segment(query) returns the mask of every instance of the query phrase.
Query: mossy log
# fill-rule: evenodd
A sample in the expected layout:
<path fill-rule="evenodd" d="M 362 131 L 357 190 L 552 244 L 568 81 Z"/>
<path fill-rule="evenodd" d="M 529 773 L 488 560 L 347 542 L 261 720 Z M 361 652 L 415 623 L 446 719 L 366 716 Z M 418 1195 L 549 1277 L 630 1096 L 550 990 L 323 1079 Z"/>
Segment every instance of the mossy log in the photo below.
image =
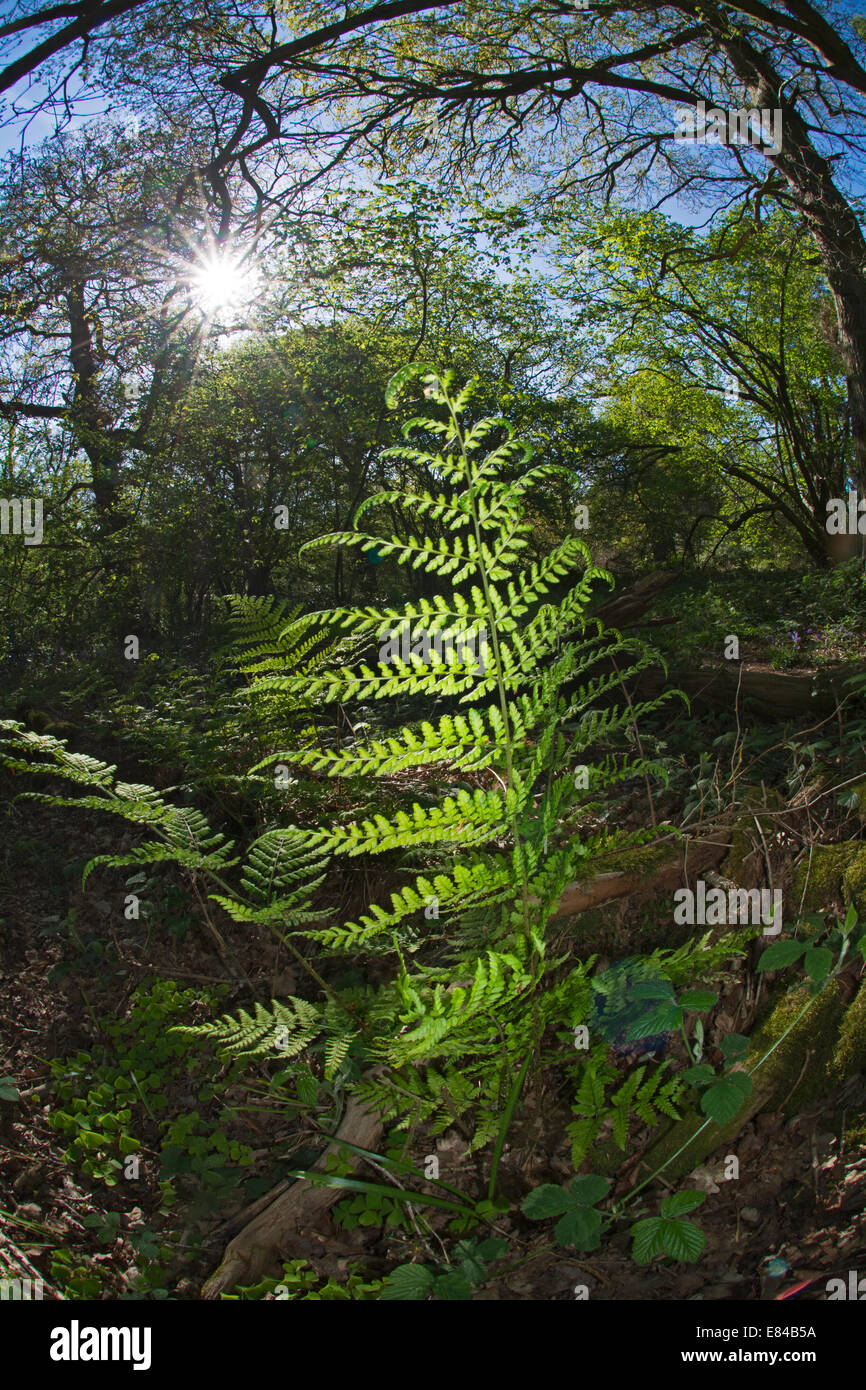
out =
<path fill-rule="evenodd" d="M 720 864 L 731 848 L 731 828 L 721 824 L 708 829 L 704 836 L 687 839 L 667 837 L 660 843 L 623 851 L 619 858 L 620 866 L 616 872 L 603 873 L 590 880 L 574 883 L 565 889 L 551 917 L 558 919 L 579 914 L 609 901 L 638 893 L 657 896 L 685 885 L 689 877 Z"/>
<path fill-rule="evenodd" d="M 643 1156 L 638 1181 L 667 1164 L 664 1170 L 667 1180 L 680 1180 L 737 1137 L 745 1125 L 760 1111 L 780 1111 L 789 1118 L 866 1066 L 866 984 L 861 984 L 853 1003 L 846 983 L 835 979 L 823 989 L 785 1038 L 784 1034 L 810 998 L 806 986 L 785 994 L 753 1034 L 743 1069 L 752 1073 L 753 1089 L 733 1118 L 724 1126 L 706 1122 L 707 1117 L 695 1107 L 671 1125 Z"/>
<path fill-rule="evenodd" d="M 795 870 L 791 893 L 793 909 L 805 913 L 830 912 L 852 903 L 862 912 L 866 911 L 866 847 L 860 839 L 827 844 L 817 844 L 812 847 L 811 855 L 805 855 Z"/>
<path fill-rule="evenodd" d="M 771 717 L 819 716 L 831 714 L 843 699 L 850 700 L 851 692 L 845 683 L 852 675 L 864 673 L 863 663 L 852 663 L 810 671 L 775 671 L 734 661 L 721 661 L 702 665 L 698 670 L 682 671 L 672 668 L 668 677 L 652 669 L 641 673 L 636 686 L 641 698 L 653 698 L 664 689 L 678 687 L 688 695 L 694 709 L 730 707 L 737 698 L 741 704 L 746 699 L 761 713 Z"/>

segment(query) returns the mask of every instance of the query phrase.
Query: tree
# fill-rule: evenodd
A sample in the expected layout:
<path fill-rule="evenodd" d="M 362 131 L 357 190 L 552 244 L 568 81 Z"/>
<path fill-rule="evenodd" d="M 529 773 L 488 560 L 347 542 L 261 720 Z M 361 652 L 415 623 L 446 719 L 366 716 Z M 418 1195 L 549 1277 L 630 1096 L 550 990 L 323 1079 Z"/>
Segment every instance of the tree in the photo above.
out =
<path fill-rule="evenodd" d="M 685 490 L 677 507 L 662 497 L 661 514 L 685 516 L 689 549 L 699 527 L 721 517 L 718 505 L 708 505 L 717 482 L 726 488 L 725 525 L 716 538 L 739 531 L 752 517 L 773 518 L 792 529 L 815 564 L 827 565 L 827 501 L 843 496 L 855 461 L 850 444 L 844 369 L 827 322 L 832 322 L 826 284 L 801 223 L 783 213 L 745 231 L 732 217 L 706 238 L 658 215 L 617 214 L 577 230 L 566 217 L 562 243 L 566 284 L 577 279 L 573 292 L 583 300 L 588 294 L 609 326 L 608 364 L 600 371 L 600 390 L 610 393 L 613 417 L 634 440 L 636 466 L 645 486 L 646 448 L 668 448 L 661 456 L 671 468 L 670 452 L 697 463 L 708 486 Z M 690 519 L 683 505 L 690 490 L 696 509 Z M 591 255 L 594 271 L 588 283 L 583 263 Z"/>
<path fill-rule="evenodd" d="M 623 4 L 502 5 L 502 0 L 387 0 L 348 15 L 328 0 L 301 8 L 286 2 L 259 15 L 235 3 L 209 8 L 206 20 L 196 6 L 124 7 L 122 23 L 110 6 L 31 13 L 33 27 L 68 18 L 71 24 L 17 57 L 1 82 L 8 89 L 62 54 L 92 44 L 113 93 L 161 101 L 210 85 L 216 148 L 202 169 L 225 226 L 232 213 L 226 172 L 242 167 L 266 205 L 301 190 L 350 159 L 438 159 L 443 173 L 522 173 L 554 196 L 570 186 L 610 196 L 629 187 L 650 203 L 672 198 L 707 199 L 717 208 L 736 202 L 744 219 L 773 202 L 803 218 L 818 249 L 834 302 L 846 371 L 858 481 L 866 491 L 866 252 L 857 197 L 851 193 L 863 149 L 866 79 L 863 25 L 854 26 L 844 1 L 744 0 L 724 5 L 707 0 L 636 0 Z M 715 104 L 754 115 L 748 142 L 692 145 L 677 140 L 677 110 Z M 148 65 L 122 63 L 155 27 L 159 52 Z M 759 135 L 760 112 L 779 113 L 782 135 L 777 147 Z M 257 182 L 263 152 L 270 149 L 269 190 Z M 23 30 L 5 28 L 0 38 L 17 45 Z"/>
<path fill-rule="evenodd" d="M 177 148 L 167 174 L 165 142 L 150 136 L 135 139 L 109 127 L 82 137 L 62 137 L 31 156 L 8 156 L 0 180 L 0 238 L 6 248 L 0 266 L 3 321 L 0 330 L 0 416 L 19 431 L 36 421 L 68 433 L 89 462 L 89 476 L 74 485 L 92 492 L 100 533 L 106 538 L 123 525 L 122 490 L 138 476 L 133 460 L 147 454 L 186 390 L 202 340 L 202 321 L 193 304 L 185 264 L 191 272 L 197 263 L 188 243 L 199 237 L 200 211 L 192 198 L 178 209 L 172 195 L 173 176 L 185 152 Z"/>

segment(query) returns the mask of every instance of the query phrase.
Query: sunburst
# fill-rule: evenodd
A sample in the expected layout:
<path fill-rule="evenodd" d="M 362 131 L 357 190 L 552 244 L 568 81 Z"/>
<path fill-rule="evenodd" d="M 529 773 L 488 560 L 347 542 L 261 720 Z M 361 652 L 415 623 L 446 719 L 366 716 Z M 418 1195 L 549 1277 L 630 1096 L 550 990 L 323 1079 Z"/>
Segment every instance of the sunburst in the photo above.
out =
<path fill-rule="evenodd" d="M 241 256 L 228 250 L 210 250 L 196 259 L 186 275 L 187 287 L 191 300 L 207 319 L 215 320 L 226 326 L 231 326 L 247 313 L 256 300 L 259 289 L 259 275 L 253 266 Z"/>

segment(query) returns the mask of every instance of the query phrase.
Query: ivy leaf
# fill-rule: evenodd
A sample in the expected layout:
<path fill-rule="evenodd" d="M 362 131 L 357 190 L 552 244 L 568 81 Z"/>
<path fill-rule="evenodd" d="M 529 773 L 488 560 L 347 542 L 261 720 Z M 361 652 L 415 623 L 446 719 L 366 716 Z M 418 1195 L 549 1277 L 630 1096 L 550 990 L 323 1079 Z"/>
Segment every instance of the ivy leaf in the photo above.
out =
<path fill-rule="evenodd" d="M 795 962 L 806 950 L 806 943 L 792 939 L 778 942 L 764 950 L 757 965 L 758 971 L 783 968 Z"/>
<path fill-rule="evenodd" d="M 722 1125 L 726 1123 L 736 1115 L 745 1099 L 751 1094 L 753 1087 L 751 1077 L 743 1072 L 732 1072 L 720 1078 L 702 1094 L 700 1104 L 702 1111 L 717 1124 Z"/>

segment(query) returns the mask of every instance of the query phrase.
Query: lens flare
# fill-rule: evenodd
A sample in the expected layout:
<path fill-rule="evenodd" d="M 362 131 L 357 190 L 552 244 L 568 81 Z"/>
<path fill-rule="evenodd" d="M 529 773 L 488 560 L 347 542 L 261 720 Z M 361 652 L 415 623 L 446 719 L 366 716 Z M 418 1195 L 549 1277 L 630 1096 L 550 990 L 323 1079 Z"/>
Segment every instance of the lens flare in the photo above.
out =
<path fill-rule="evenodd" d="M 234 315 L 250 306 L 255 299 L 258 286 L 257 277 L 251 268 L 229 254 L 213 254 L 203 261 L 190 275 L 190 286 L 192 297 L 206 316 L 221 318 Z"/>

